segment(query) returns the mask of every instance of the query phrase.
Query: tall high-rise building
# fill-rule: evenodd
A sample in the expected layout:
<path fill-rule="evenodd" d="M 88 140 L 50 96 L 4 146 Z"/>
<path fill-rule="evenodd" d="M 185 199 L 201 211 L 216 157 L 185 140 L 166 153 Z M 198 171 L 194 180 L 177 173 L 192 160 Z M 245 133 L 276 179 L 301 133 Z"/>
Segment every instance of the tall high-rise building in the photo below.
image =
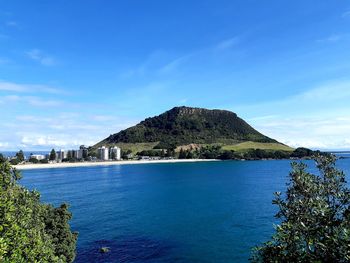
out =
<path fill-rule="evenodd" d="M 66 158 L 67 158 L 67 152 L 66 154 L 65 150 L 61 150 L 63 149 L 60 150 L 56 152 L 56 157 L 57 161 L 61 161 Z"/>
<path fill-rule="evenodd" d="M 97 149 L 98 157 L 101 160 L 109 160 L 109 148 L 104 146 L 100 147 Z"/>
<path fill-rule="evenodd" d="M 115 146 L 111 148 L 110 149 L 110 158 L 116 160 L 121 160 L 121 149 L 119 147 Z"/>

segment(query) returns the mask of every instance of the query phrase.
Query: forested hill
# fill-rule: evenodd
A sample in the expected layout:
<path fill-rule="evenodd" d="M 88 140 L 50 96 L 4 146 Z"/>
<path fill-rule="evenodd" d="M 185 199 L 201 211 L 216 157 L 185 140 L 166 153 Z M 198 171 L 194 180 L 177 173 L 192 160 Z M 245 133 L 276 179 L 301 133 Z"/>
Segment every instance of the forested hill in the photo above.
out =
<path fill-rule="evenodd" d="M 97 144 L 97 145 L 123 143 L 135 143 L 158 142 L 156 148 L 166 148 L 172 146 L 184 145 L 193 143 L 200 144 L 210 144 L 214 143 L 231 144 L 247 141 L 269 143 L 276 143 L 277 141 L 266 136 L 260 133 L 249 125 L 249 124 L 232 112 L 224 110 L 211 110 L 200 108 L 186 107 L 176 107 L 155 117 L 148 118 L 136 125 L 112 135 Z"/>

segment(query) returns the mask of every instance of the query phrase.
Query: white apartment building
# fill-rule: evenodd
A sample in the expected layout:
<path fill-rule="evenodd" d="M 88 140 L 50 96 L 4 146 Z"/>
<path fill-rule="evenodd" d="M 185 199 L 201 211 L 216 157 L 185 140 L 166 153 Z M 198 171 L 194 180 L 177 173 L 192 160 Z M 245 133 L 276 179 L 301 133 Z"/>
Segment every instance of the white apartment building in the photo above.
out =
<path fill-rule="evenodd" d="M 98 155 L 98 158 L 101 160 L 109 160 L 109 148 L 104 146 L 100 147 L 99 147 L 97 151 Z"/>
<path fill-rule="evenodd" d="M 42 160 L 46 158 L 45 155 L 37 154 L 31 154 L 30 157 L 31 158 L 37 159 L 38 161 Z"/>
<path fill-rule="evenodd" d="M 66 150 L 62 150 L 61 148 L 61 150 L 56 152 L 57 159 L 58 161 L 62 161 L 63 159 L 67 158 L 67 152 L 64 151 Z"/>
<path fill-rule="evenodd" d="M 76 151 L 76 158 L 78 159 L 82 159 L 83 157 L 83 151 L 84 150 L 80 149 Z"/>
<path fill-rule="evenodd" d="M 119 147 L 115 146 L 111 148 L 110 149 L 110 158 L 116 160 L 121 160 L 121 149 Z"/>

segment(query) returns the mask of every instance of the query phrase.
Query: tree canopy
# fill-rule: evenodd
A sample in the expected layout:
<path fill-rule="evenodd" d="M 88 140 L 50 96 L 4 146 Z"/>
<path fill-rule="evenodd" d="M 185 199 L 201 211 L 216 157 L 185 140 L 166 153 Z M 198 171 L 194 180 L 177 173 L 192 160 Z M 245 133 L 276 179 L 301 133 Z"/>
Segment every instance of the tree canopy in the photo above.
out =
<path fill-rule="evenodd" d="M 56 160 L 56 153 L 54 149 L 52 149 L 49 156 L 49 160 L 52 161 Z"/>
<path fill-rule="evenodd" d="M 0 158 L 0 262 L 14 262 L 18 263 L 31 262 L 73 262 L 75 257 L 77 233 L 72 233 L 69 226 L 68 222 L 71 218 L 71 214 L 68 210 L 68 206 L 64 204 L 57 208 L 40 202 L 40 194 L 36 191 L 31 191 L 19 185 L 18 181 L 21 177 L 20 173 L 9 164 L 4 158 Z"/>
<path fill-rule="evenodd" d="M 281 222 L 276 228 L 276 232 L 270 241 L 259 247 L 255 248 L 252 258 L 253 262 L 333 262 L 350 262 L 350 190 L 347 188 L 344 173 L 335 167 L 336 157 L 331 155 L 316 155 L 315 159 L 319 174 L 314 174 L 307 172 L 305 164 L 293 162 L 287 191 L 284 196 L 279 192 L 275 193 L 275 197 L 273 204 L 277 205 L 279 210 L 275 217 Z"/>

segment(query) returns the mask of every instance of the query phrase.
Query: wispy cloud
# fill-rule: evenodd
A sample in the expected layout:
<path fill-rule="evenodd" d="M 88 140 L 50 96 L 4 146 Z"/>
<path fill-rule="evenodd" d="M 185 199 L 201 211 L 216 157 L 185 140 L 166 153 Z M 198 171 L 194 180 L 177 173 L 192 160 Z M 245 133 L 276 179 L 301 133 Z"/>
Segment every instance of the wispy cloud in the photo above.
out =
<path fill-rule="evenodd" d="M 343 36 L 339 34 L 335 34 L 328 36 L 328 37 L 316 40 L 316 42 L 322 43 L 326 42 L 335 43 L 340 41 L 341 39 L 342 41 Z"/>
<path fill-rule="evenodd" d="M 0 41 L 2 39 L 6 40 L 4 39 L 9 39 L 10 37 L 9 36 L 4 34 L 0 34 Z"/>
<path fill-rule="evenodd" d="M 21 100 L 31 105 L 31 106 L 42 107 L 56 107 L 64 105 L 64 102 L 59 100 L 55 100 L 45 99 L 39 97 L 31 96 L 24 96 L 26 97 L 22 97 Z"/>
<path fill-rule="evenodd" d="M 18 27 L 19 26 L 17 22 L 15 21 L 8 21 L 4 24 L 6 24 L 6 26 L 11 27 Z"/>
<path fill-rule="evenodd" d="M 56 62 L 54 58 L 53 57 L 46 54 L 42 51 L 38 49 L 33 49 L 27 52 L 26 51 L 26 55 L 31 59 L 37 61 L 41 64 L 47 66 L 52 66 L 56 64 Z"/>
<path fill-rule="evenodd" d="M 0 91 L 6 91 L 22 93 L 33 93 L 40 92 L 54 94 L 66 94 L 66 92 L 61 89 L 59 89 L 52 87 L 44 85 L 28 84 L 21 84 L 12 82 L 2 81 L 0 79 Z"/>
<path fill-rule="evenodd" d="M 242 37 L 240 36 L 236 36 L 228 39 L 223 40 L 215 45 L 212 45 L 201 47 L 186 53 L 174 55 L 172 52 L 168 52 L 163 50 L 156 50 L 150 53 L 145 61 L 138 66 L 132 69 L 128 69 L 120 74 L 121 78 L 143 77 L 147 75 L 155 75 L 157 78 L 157 74 L 167 74 L 172 73 L 177 71 L 175 70 L 181 69 L 190 64 L 198 63 L 198 61 L 209 60 L 218 55 L 218 51 L 222 52 L 231 48 L 238 45 L 241 41 Z"/>
<path fill-rule="evenodd" d="M 248 106 L 246 105 L 239 109 L 240 112 L 254 112 L 255 117 L 249 118 L 248 121 L 256 128 L 263 133 L 282 142 L 291 146 L 298 147 L 300 146 L 323 149 L 350 149 L 350 110 L 347 103 L 350 99 L 350 81 L 342 80 L 344 81 L 336 81 L 324 84 L 286 98 Z M 283 109 L 283 116 L 275 114 L 277 109 Z M 265 114 L 260 116 L 257 114 Z"/>
<path fill-rule="evenodd" d="M 249 105 L 242 105 L 242 109 L 255 109 L 260 111 L 265 110 L 272 110 L 277 109 L 282 106 L 284 110 L 298 111 L 305 110 L 305 111 L 310 110 L 308 113 L 310 113 L 317 108 L 317 113 L 323 110 L 329 110 L 325 106 L 329 104 L 333 105 L 333 110 L 338 106 L 348 105 L 348 102 L 350 98 L 350 80 L 336 80 L 338 81 L 333 81 L 322 84 L 299 93 L 271 101 L 267 101 L 256 104 L 256 103 Z"/>
<path fill-rule="evenodd" d="M 3 148 L 5 148 L 9 146 L 9 143 L 7 142 L 0 142 L 0 149 Z"/>
<path fill-rule="evenodd" d="M 179 101 L 180 104 L 184 104 L 188 102 L 188 98 L 184 98 Z"/>
<path fill-rule="evenodd" d="M 8 96 L 4 96 L 0 97 L 0 104 L 19 103 L 23 103 L 36 107 L 56 107 L 64 105 L 65 103 L 64 101 L 48 99 L 41 98 L 36 96 L 26 96 L 10 95 L 6 95 Z"/>
<path fill-rule="evenodd" d="M 346 18 L 350 17 L 350 10 L 345 12 L 341 15 L 343 16 L 341 17 Z"/>
<path fill-rule="evenodd" d="M 234 37 L 224 40 L 221 42 L 217 44 L 216 48 L 218 49 L 225 50 L 223 49 L 228 49 L 236 45 L 240 42 L 240 38 L 236 36 L 237 37 Z"/>
<path fill-rule="evenodd" d="M 60 113 L 56 111 L 51 113 L 45 112 L 40 112 L 40 114 L 24 115 L 15 116 L 14 121 L 3 126 L 0 130 L 0 136 L 3 142 L 9 141 L 1 148 L 12 149 L 26 149 L 35 150 L 56 148 L 66 148 L 64 149 L 74 148 L 82 144 L 88 145 L 92 145 L 111 134 L 128 127 L 133 124 L 119 116 L 99 115 L 91 115 L 86 113 L 76 112 L 66 112 Z M 9 130 L 14 131 L 10 135 Z"/>
<path fill-rule="evenodd" d="M 9 59 L 3 58 L 0 57 L 0 65 L 2 65 L 7 64 L 11 62 Z"/>
<path fill-rule="evenodd" d="M 192 56 L 192 54 L 187 55 L 183 56 L 175 59 L 169 63 L 165 65 L 158 70 L 159 73 L 169 73 L 173 71 Z"/>
<path fill-rule="evenodd" d="M 254 127 L 266 134 L 288 145 L 295 147 L 307 147 L 319 149 L 346 149 L 350 148 L 350 118 L 321 116 L 317 117 L 297 116 L 298 117 L 289 118 L 275 117 L 268 120 L 258 120 L 254 121 Z"/>
<path fill-rule="evenodd" d="M 100 122 L 111 121 L 116 120 L 115 116 L 105 115 L 92 115 L 91 118 L 92 120 Z"/>

